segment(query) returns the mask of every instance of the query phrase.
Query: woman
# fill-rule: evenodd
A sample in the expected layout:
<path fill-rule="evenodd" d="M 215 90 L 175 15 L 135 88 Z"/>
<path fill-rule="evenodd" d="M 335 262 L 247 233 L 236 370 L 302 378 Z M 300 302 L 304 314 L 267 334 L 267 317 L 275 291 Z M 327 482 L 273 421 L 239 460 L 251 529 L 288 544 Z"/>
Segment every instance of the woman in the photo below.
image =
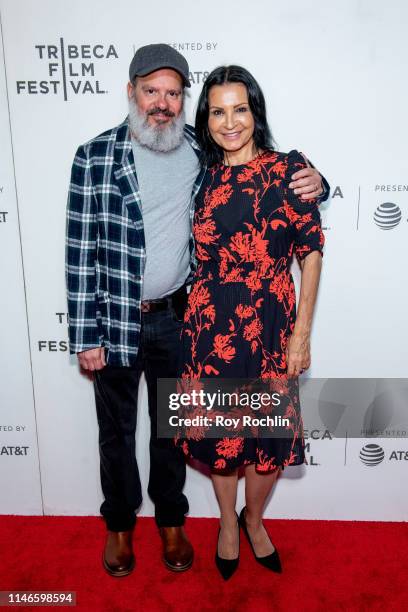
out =
<path fill-rule="evenodd" d="M 307 164 L 296 150 L 286 154 L 273 151 L 271 134 L 267 124 L 264 98 L 259 86 L 251 74 L 239 66 L 228 66 L 215 69 L 205 82 L 198 104 L 195 130 L 208 169 L 196 201 L 194 228 L 198 266 L 189 297 L 182 333 L 184 362 L 182 377 L 187 380 L 210 378 L 236 378 L 288 381 L 310 366 L 310 332 L 321 267 L 321 255 L 324 242 L 316 200 L 303 201 L 288 188 L 292 174 Z M 304 463 L 304 445 L 299 407 L 296 405 L 290 439 L 237 437 L 233 440 L 204 438 L 186 434 L 180 442 L 186 455 L 211 466 L 213 483 L 221 514 L 216 556 L 217 567 L 224 578 L 229 578 L 237 568 L 239 556 L 239 524 L 250 543 L 257 561 L 273 571 L 281 571 L 279 555 L 262 524 L 264 504 L 283 466 Z M 296 319 L 294 284 L 289 270 L 293 253 L 298 257 L 302 272 L 299 306 Z M 244 465 L 246 505 L 238 518 L 235 511 L 238 471 Z"/>

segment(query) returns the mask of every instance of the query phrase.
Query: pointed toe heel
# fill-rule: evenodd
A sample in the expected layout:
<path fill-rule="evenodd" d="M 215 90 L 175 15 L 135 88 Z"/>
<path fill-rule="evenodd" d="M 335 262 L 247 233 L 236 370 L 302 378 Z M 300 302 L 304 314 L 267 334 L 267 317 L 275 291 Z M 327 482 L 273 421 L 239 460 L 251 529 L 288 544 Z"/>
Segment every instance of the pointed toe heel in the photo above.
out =
<path fill-rule="evenodd" d="M 253 545 L 248 532 L 245 517 L 245 513 L 246 507 L 244 507 L 241 512 L 239 516 L 239 523 L 250 545 L 253 552 L 255 558 L 258 563 L 264 567 L 276 573 L 282 573 L 282 567 L 278 551 L 277 552 L 276 546 L 274 552 L 269 555 L 261 557 L 258 557 L 255 552 Z"/>
<path fill-rule="evenodd" d="M 239 553 L 237 558 L 233 559 L 225 559 L 220 557 L 218 553 L 218 549 L 219 537 L 221 528 L 219 528 L 217 539 L 215 559 L 215 563 L 218 570 L 224 580 L 229 580 L 238 568 L 239 564 Z M 239 520 L 237 514 L 238 538 L 239 536 Z"/>
<path fill-rule="evenodd" d="M 239 564 L 239 557 L 235 559 L 230 560 L 221 558 L 217 551 L 215 558 L 215 563 L 218 570 L 224 580 L 230 579 L 237 569 Z"/>

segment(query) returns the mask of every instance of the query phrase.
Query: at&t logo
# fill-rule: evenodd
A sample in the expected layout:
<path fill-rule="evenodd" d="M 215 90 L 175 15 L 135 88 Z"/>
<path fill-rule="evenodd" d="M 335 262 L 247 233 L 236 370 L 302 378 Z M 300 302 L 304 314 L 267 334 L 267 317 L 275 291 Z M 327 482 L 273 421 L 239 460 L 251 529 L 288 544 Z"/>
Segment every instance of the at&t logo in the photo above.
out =
<path fill-rule="evenodd" d="M 361 449 L 360 454 L 360 459 L 365 465 L 370 466 L 375 466 L 379 464 L 384 460 L 385 454 L 383 449 L 379 445 L 371 443 L 366 445 Z"/>
<path fill-rule="evenodd" d="M 402 216 L 401 210 L 397 204 L 389 202 L 385 202 L 378 206 L 374 214 L 374 221 L 378 227 L 384 230 L 392 229 L 400 223 Z"/>
<path fill-rule="evenodd" d="M 370 466 L 374 466 L 378 465 L 383 461 L 385 457 L 385 453 L 382 447 L 373 443 L 371 443 L 364 446 L 361 450 L 359 455 L 360 459 L 365 465 Z M 408 461 L 408 450 L 393 450 L 388 457 L 388 461 Z"/>

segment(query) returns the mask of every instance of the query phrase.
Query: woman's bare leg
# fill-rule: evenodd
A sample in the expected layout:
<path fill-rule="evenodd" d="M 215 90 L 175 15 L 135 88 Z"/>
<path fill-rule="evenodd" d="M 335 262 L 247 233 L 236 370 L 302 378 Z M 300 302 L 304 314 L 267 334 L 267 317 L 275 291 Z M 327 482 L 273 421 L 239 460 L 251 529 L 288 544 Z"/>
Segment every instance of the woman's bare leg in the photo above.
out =
<path fill-rule="evenodd" d="M 255 469 L 255 464 L 251 464 L 245 468 L 245 487 L 246 509 L 245 518 L 248 532 L 255 551 L 256 556 L 261 557 L 266 556 L 274 552 L 274 547 L 262 523 L 262 519 L 265 502 L 280 472 L 280 468 L 268 474 L 257 473 Z"/>
<path fill-rule="evenodd" d="M 236 507 L 238 476 L 238 471 L 237 470 L 225 474 L 215 473 L 211 474 L 213 485 L 220 509 L 220 524 L 221 530 L 219 538 L 218 551 L 219 556 L 224 559 L 234 559 L 238 557 L 239 553 L 239 534 L 237 526 Z"/>

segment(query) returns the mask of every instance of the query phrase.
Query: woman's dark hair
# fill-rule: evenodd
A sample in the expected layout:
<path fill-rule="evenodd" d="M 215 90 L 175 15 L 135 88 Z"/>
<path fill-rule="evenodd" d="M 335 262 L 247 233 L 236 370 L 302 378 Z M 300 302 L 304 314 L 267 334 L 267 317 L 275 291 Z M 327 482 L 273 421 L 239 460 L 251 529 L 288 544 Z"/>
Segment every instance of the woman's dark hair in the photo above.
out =
<path fill-rule="evenodd" d="M 249 106 L 253 116 L 255 124 L 253 138 L 257 149 L 268 150 L 274 150 L 274 143 L 270 129 L 267 122 L 265 100 L 261 88 L 253 76 L 245 68 L 235 65 L 221 66 L 213 70 L 204 83 L 198 102 L 195 122 L 196 136 L 202 151 L 202 163 L 209 166 L 222 162 L 224 157 L 222 148 L 213 141 L 208 128 L 209 109 L 208 98 L 211 87 L 228 83 L 241 83 L 247 88 Z"/>

